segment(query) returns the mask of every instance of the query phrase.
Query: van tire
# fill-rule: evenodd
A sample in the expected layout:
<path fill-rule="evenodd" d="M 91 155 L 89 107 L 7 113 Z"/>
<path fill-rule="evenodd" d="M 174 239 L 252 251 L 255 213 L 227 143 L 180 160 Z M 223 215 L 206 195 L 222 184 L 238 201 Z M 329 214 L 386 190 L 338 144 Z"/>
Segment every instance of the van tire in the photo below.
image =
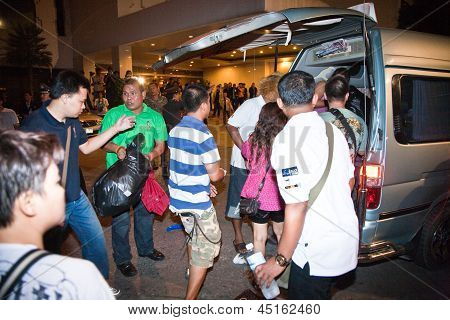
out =
<path fill-rule="evenodd" d="M 426 218 L 422 229 L 415 259 L 416 263 L 429 269 L 434 269 L 442 267 L 450 262 L 450 208 L 448 204 L 448 198 L 433 208 Z"/>

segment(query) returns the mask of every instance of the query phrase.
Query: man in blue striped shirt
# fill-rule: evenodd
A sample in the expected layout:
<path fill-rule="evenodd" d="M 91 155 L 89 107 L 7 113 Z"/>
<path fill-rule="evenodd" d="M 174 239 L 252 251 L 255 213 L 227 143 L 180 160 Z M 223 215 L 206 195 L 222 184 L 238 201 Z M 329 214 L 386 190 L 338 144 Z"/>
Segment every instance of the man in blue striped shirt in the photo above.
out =
<path fill-rule="evenodd" d="M 222 180 L 226 174 L 225 170 L 220 167 L 220 156 L 214 139 L 204 122 L 210 111 L 210 104 L 209 95 L 204 87 L 196 85 L 190 85 L 183 93 L 182 98 L 187 114 L 176 127 L 169 132 L 168 146 L 170 150 L 170 160 L 169 164 L 170 172 L 169 184 L 170 200 L 170 210 L 180 216 L 189 238 L 188 248 L 189 264 L 189 280 L 185 299 L 196 299 L 205 278 L 207 269 L 213 265 L 214 258 L 219 255 L 221 240 L 221 231 L 217 219 L 215 209 L 210 198 L 216 196 L 217 190 L 210 182 L 216 182 Z"/>

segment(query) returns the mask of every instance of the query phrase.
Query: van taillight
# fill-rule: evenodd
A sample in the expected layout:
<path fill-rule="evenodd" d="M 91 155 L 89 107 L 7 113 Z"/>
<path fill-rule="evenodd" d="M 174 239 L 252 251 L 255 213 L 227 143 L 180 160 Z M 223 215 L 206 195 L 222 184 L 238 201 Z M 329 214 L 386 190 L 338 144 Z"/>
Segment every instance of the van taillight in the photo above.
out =
<path fill-rule="evenodd" d="M 366 209 L 375 209 L 379 206 L 381 197 L 381 192 L 383 173 L 383 165 L 366 164 L 366 168 L 365 172 L 366 178 L 366 187 L 367 191 L 366 196 Z M 360 174 L 360 182 L 363 178 L 363 167 L 361 167 Z"/>
<path fill-rule="evenodd" d="M 371 187 L 381 187 L 382 183 L 383 167 L 380 165 L 375 165 L 367 164 L 366 167 L 366 185 L 368 188 Z M 360 171 L 360 175 L 362 179 L 363 173 L 363 167 L 361 167 Z"/>
<path fill-rule="evenodd" d="M 366 208 L 369 209 L 375 209 L 379 206 L 381 193 L 381 188 L 373 188 L 369 187 L 367 188 L 366 203 Z"/>

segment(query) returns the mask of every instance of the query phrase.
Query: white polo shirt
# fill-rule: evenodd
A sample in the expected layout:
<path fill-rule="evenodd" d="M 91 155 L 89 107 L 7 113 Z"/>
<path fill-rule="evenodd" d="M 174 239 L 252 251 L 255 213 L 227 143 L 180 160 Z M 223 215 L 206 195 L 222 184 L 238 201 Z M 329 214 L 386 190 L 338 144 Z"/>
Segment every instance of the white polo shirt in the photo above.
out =
<path fill-rule="evenodd" d="M 228 124 L 238 129 L 243 141 L 247 141 L 249 137 L 253 132 L 259 117 L 262 108 L 265 104 L 264 98 L 260 95 L 254 98 L 246 100 L 235 112 L 228 120 Z M 241 154 L 241 150 L 235 145 L 233 146 L 230 164 L 235 167 L 242 169 L 246 169 L 245 161 Z"/>
<path fill-rule="evenodd" d="M 347 142 L 341 131 L 333 125 L 334 139 L 334 149 L 332 163 L 329 175 L 319 195 L 311 208 L 307 211 L 303 230 L 292 258 L 297 265 L 303 268 L 308 261 L 311 276 L 338 276 L 356 268 L 359 242 L 358 222 L 354 209 L 349 185 L 349 181 L 354 175 L 354 167 L 348 155 L 349 151 Z M 320 179 L 325 169 L 328 158 L 328 142 L 324 122 L 316 112 L 309 112 L 296 115 L 289 120 L 284 128 L 276 137 L 273 144 L 271 159 L 272 166 L 276 171 L 279 190 L 286 204 L 300 203 L 308 201 L 310 191 Z"/>

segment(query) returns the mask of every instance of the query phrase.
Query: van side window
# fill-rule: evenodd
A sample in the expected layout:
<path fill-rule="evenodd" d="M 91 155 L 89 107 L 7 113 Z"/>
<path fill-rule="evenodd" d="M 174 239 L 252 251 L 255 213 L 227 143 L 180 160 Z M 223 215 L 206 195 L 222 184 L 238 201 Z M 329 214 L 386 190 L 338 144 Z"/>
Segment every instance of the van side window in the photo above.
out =
<path fill-rule="evenodd" d="M 449 124 L 450 114 L 450 78 L 445 78 L 404 75 L 395 75 L 392 82 L 393 86 L 393 103 L 394 131 L 396 139 L 399 143 L 406 144 L 447 141 L 450 141 L 450 128 Z"/>

